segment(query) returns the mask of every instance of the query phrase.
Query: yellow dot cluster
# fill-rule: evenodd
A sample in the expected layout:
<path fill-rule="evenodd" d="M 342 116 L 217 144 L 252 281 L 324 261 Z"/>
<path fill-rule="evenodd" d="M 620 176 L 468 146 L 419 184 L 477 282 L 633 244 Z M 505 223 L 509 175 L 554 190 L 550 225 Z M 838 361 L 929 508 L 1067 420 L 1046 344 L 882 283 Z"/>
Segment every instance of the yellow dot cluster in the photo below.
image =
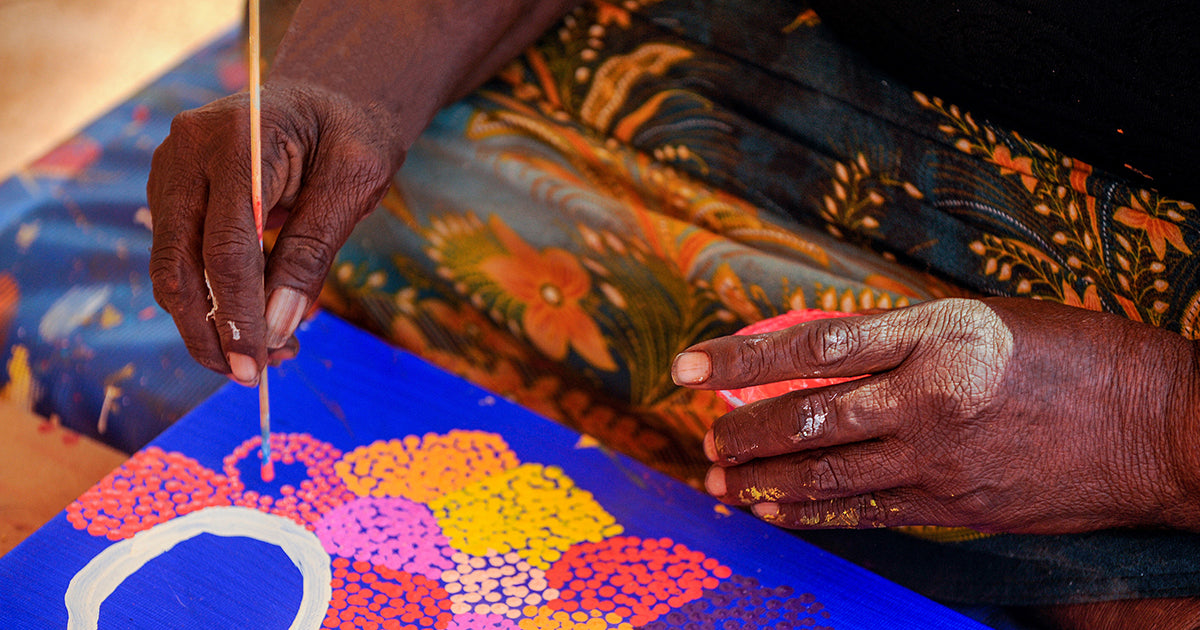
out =
<path fill-rule="evenodd" d="M 622 526 L 596 502 L 591 493 L 578 487 L 557 467 L 538 464 L 524 464 L 432 501 L 428 504 L 453 547 L 467 553 L 482 556 L 491 551 L 503 555 L 515 551 L 532 566 L 547 570 L 571 545 L 583 542 L 597 542 L 624 532 Z"/>
<path fill-rule="evenodd" d="M 378 441 L 348 453 L 335 464 L 335 470 L 347 486 L 359 496 L 384 497 L 400 497 L 424 503 L 460 489 L 489 476 L 517 466 L 520 462 L 500 435 L 481 431 L 453 430 L 445 434 L 429 433 L 421 437 L 411 435 L 401 439 Z"/>
<path fill-rule="evenodd" d="M 526 617 L 518 621 L 518 626 L 522 630 L 633 630 L 632 624 L 623 620 L 620 616 L 612 612 L 606 613 L 599 610 L 584 611 L 580 610 L 570 613 L 563 611 L 553 611 L 547 608 L 538 608 L 530 606 L 525 609 L 524 613 Z"/>

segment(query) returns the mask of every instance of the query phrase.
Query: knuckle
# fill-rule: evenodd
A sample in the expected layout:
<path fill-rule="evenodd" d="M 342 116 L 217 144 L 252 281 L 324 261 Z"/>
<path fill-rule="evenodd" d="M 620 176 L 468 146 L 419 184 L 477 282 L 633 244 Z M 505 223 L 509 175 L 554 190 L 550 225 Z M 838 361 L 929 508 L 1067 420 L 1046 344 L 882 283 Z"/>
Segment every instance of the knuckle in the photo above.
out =
<path fill-rule="evenodd" d="M 852 509 L 856 511 L 858 515 L 857 527 L 869 527 L 876 528 L 888 526 L 896 518 L 896 514 L 900 512 L 900 508 L 893 506 L 884 506 L 874 495 L 863 495 L 856 498 L 855 505 Z"/>
<path fill-rule="evenodd" d="M 811 333 L 802 336 L 800 341 L 806 345 L 800 349 L 804 356 L 813 357 L 816 367 L 832 368 L 836 367 L 853 354 L 859 344 L 859 330 L 857 326 L 853 326 L 842 319 L 827 319 L 821 321 L 819 325 L 811 326 L 807 328 Z"/>
<path fill-rule="evenodd" d="M 778 480 L 767 474 L 761 468 L 754 466 L 748 466 L 741 474 L 738 486 L 737 497 L 742 504 L 751 504 L 763 502 L 776 502 L 786 499 L 788 495 L 787 491 L 779 485 Z"/>
<path fill-rule="evenodd" d="M 359 205 L 367 205 L 383 194 L 390 180 L 392 173 L 377 149 L 361 142 L 353 141 L 341 146 L 338 158 L 340 162 L 343 182 L 352 193 Z"/>
<path fill-rule="evenodd" d="M 234 273 L 238 275 L 261 266 L 261 254 L 254 240 L 254 235 L 248 230 L 240 226 L 227 225 L 211 228 L 205 239 L 205 262 L 207 266 L 223 273 Z"/>
<path fill-rule="evenodd" d="M 165 246 L 151 258 L 149 272 L 154 296 L 159 305 L 170 312 L 173 306 L 181 301 L 190 286 L 182 267 L 179 263 L 180 256 L 171 250 L 177 249 L 169 246 Z"/>
<path fill-rule="evenodd" d="M 722 462 L 728 465 L 735 465 L 744 461 L 743 452 L 745 441 L 736 429 L 729 426 L 728 422 L 719 421 L 713 425 L 714 446 Z"/>
<path fill-rule="evenodd" d="M 323 281 L 332 263 L 334 246 L 321 238 L 296 234 L 287 236 L 285 248 L 278 248 L 272 255 L 272 263 L 276 273 L 285 273 L 308 288 Z"/>
<path fill-rule="evenodd" d="M 795 404 L 787 406 L 791 428 L 788 437 L 793 442 L 812 442 L 830 434 L 836 421 L 834 407 L 826 397 L 820 394 L 802 394 L 788 394 L 796 398 Z"/>
<path fill-rule="evenodd" d="M 848 477 L 840 461 L 835 461 L 834 457 L 828 454 L 822 454 L 815 457 L 809 465 L 808 475 L 810 479 L 810 484 L 815 493 L 821 496 L 840 496 L 848 490 Z"/>
<path fill-rule="evenodd" d="M 734 356 L 734 370 L 744 379 L 750 382 L 757 382 L 773 373 L 775 367 L 779 362 L 781 356 L 765 342 L 766 334 L 735 337 L 738 342 L 737 351 Z"/>

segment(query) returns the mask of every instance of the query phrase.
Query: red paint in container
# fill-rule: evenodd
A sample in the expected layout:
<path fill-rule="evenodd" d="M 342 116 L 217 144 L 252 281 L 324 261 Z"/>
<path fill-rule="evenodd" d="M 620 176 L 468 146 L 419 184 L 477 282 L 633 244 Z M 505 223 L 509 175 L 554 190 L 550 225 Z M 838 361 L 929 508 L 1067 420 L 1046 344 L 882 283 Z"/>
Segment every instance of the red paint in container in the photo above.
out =
<path fill-rule="evenodd" d="M 737 407 L 760 400 L 775 397 L 793 391 L 826 386 L 852 380 L 860 377 L 835 377 L 833 378 L 813 378 L 795 379 L 746 387 L 738 389 L 717 391 L 719 395 L 732 407 Z M 734 335 L 750 335 L 781 330 L 805 322 L 828 318 L 853 316 L 853 313 L 815 309 L 801 309 L 787 312 L 777 316 L 762 320 L 737 331 Z"/>

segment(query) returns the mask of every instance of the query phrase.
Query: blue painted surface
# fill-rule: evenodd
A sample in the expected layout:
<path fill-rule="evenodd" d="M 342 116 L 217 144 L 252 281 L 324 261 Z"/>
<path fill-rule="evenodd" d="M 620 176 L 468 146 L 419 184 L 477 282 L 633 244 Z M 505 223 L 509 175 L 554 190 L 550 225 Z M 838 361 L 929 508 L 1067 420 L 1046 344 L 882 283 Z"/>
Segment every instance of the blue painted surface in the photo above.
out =
<path fill-rule="evenodd" d="M 860 628 L 981 628 L 986 627 L 740 512 L 722 513 L 713 499 L 624 457 L 596 448 L 580 448 L 578 435 L 382 343 L 332 316 L 321 314 L 298 332 L 303 348 L 299 358 L 271 372 L 273 432 L 305 432 L 346 452 L 373 441 L 472 428 L 501 434 L 523 462 L 558 465 L 625 527 L 625 534 L 647 538 L 667 537 L 719 560 L 739 576 L 755 578 L 763 588 L 813 594 L 830 616 L 816 622 L 841 630 Z M 170 589 L 124 584 L 106 605 L 101 628 L 157 628 L 163 626 L 143 610 L 136 616 L 117 611 L 133 605 L 142 610 L 154 606 L 205 619 L 236 618 L 243 613 L 237 597 L 197 595 L 194 577 L 221 568 L 223 584 L 277 585 L 271 595 L 258 600 L 268 619 L 276 621 L 295 613 L 295 589 L 287 589 L 289 565 L 261 549 L 261 542 L 199 540 L 144 567 L 139 580 L 174 574 L 190 589 L 189 600 L 172 602 Z M 109 542 L 74 529 L 61 514 L 0 561 L 0 628 L 63 628 L 67 621 L 63 598 L 69 579 Z M 228 384 L 153 442 L 166 451 L 180 451 L 215 471 L 222 471 L 222 458 L 258 431 L 256 390 Z M 246 627 L 275 627 L 262 619 Z"/>

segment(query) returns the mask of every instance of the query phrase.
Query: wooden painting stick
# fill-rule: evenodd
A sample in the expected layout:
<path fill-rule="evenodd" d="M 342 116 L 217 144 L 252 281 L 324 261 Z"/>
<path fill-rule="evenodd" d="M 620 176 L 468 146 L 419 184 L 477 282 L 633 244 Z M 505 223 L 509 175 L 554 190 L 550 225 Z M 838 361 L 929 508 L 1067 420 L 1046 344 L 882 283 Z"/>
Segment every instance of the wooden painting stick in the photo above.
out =
<path fill-rule="evenodd" d="M 261 47 L 260 0 L 248 0 L 248 49 L 247 60 L 249 73 L 251 189 L 253 213 L 261 249 L 263 245 L 262 160 L 260 67 Z M 275 477 L 270 449 L 270 412 L 267 367 L 263 367 L 258 386 L 261 439 L 261 478 L 269 483 Z"/>

